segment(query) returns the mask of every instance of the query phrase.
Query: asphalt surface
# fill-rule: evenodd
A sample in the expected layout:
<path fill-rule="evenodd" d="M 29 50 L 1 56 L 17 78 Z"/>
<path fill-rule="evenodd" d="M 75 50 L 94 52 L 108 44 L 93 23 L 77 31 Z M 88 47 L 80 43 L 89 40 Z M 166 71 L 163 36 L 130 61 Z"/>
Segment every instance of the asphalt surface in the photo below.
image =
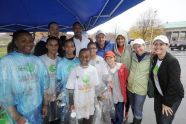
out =
<path fill-rule="evenodd" d="M 143 117 L 142 124 L 156 124 L 155 116 L 154 111 L 154 107 L 153 109 L 154 103 L 153 98 L 149 99 L 147 96 L 146 99 L 144 106 L 143 113 Z M 179 61 L 181 68 L 181 80 L 184 87 L 185 93 L 186 91 L 186 51 L 171 51 L 171 52 Z M 178 109 L 172 124 L 186 124 L 186 98 L 184 98 L 183 98 L 182 102 L 179 108 Z M 131 122 L 133 117 L 132 118 L 131 110 L 130 108 L 129 122 Z M 186 97 L 186 95 L 184 96 Z"/>

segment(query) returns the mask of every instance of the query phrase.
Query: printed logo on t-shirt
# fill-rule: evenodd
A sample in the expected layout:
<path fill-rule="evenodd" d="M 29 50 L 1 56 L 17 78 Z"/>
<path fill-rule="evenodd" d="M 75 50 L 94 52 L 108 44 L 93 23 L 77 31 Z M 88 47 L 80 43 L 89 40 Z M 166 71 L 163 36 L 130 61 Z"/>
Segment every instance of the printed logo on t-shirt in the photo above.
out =
<path fill-rule="evenodd" d="M 87 75 L 83 75 L 82 80 L 83 83 L 86 84 L 90 84 L 90 77 Z"/>
<path fill-rule="evenodd" d="M 92 88 L 90 84 L 90 79 L 89 75 L 83 75 L 81 79 L 83 83 L 84 84 L 79 84 L 78 86 L 80 91 L 83 92 L 89 92 L 91 89 Z"/>
<path fill-rule="evenodd" d="M 34 72 L 34 65 L 31 63 L 27 63 L 26 67 L 29 72 L 32 73 Z"/>
<path fill-rule="evenodd" d="M 21 71 L 26 71 L 32 73 L 35 71 L 35 67 L 34 67 L 33 63 L 27 63 L 24 65 L 18 66 L 18 70 Z"/>
<path fill-rule="evenodd" d="M 53 73 L 54 72 L 56 71 L 56 65 L 51 64 L 49 67 L 49 71 Z"/>
<path fill-rule="evenodd" d="M 82 85 L 78 85 L 78 89 L 82 92 L 89 92 L 91 89 L 92 88 L 91 85 L 88 84 L 84 85 L 86 84 Z"/>

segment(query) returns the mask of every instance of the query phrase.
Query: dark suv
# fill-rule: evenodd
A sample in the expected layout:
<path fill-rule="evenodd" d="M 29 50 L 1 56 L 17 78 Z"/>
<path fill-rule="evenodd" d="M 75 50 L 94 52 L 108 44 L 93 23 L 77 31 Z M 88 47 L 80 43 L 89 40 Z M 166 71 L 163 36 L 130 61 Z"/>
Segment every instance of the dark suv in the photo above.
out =
<path fill-rule="evenodd" d="M 182 51 L 186 50 L 186 41 L 174 41 L 170 42 L 170 48 L 173 52 L 174 49 L 178 49 L 178 50 Z"/>

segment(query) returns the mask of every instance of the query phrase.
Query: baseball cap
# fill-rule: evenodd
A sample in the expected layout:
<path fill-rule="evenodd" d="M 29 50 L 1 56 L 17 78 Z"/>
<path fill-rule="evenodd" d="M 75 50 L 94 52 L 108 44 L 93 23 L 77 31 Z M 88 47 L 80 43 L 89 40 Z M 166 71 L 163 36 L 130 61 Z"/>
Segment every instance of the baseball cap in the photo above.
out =
<path fill-rule="evenodd" d="M 106 57 L 115 57 L 115 54 L 111 51 L 107 51 L 104 56 L 104 59 L 106 59 Z"/>
<path fill-rule="evenodd" d="M 158 40 L 159 40 L 166 44 L 169 44 L 169 38 L 168 40 L 167 36 L 163 35 L 158 35 L 160 36 L 155 37 L 153 41 L 153 43 Z"/>
<path fill-rule="evenodd" d="M 96 36 L 100 34 L 106 35 L 105 34 L 102 30 L 98 30 L 96 33 Z"/>
<path fill-rule="evenodd" d="M 131 41 L 131 46 L 132 48 L 134 44 L 141 44 L 139 45 L 145 44 L 144 40 L 140 38 L 137 39 L 133 40 L 135 41 Z"/>

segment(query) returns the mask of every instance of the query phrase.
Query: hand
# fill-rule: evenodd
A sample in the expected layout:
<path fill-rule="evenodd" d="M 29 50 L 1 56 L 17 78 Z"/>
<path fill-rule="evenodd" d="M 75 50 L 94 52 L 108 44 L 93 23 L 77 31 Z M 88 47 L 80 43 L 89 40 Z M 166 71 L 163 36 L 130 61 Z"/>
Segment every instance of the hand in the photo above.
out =
<path fill-rule="evenodd" d="M 162 113 L 163 115 L 166 114 L 166 116 L 172 115 L 173 113 L 172 109 L 170 107 L 163 104 L 162 105 Z"/>
<path fill-rule="evenodd" d="M 108 87 L 112 89 L 113 88 L 113 84 L 111 80 L 108 84 Z"/>
<path fill-rule="evenodd" d="M 155 51 L 152 50 L 150 53 L 153 57 L 156 53 L 155 52 Z"/>
<path fill-rule="evenodd" d="M 26 122 L 25 118 L 24 117 L 20 117 L 20 118 L 16 120 L 16 124 L 25 124 Z"/>
<path fill-rule="evenodd" d="M 47 94 L 47 99 L 49 102 L 57 100 L 56 99 L 56 95 L 54 94 Z"/>
<path fill-rule="evenodd" d="M 9 106 L 8 109 L 8 113 L 9 111 L 10 115 L 12 118 L 16 123 L 17 124 L 25 124 L 26 123 L 26 119 L 22 116 L 21 117 L 21 113 L 20 115 L 19 113 L 15 107 L 16 106 Z"/>
<path fill-rule="evenodd" d="M 70 111 L 73 112 L 71 111 L 75 110 L 75 106 L 73 105 L 70 106 Z"/>
<path fill-rule="evenodd" d="M 49 100 L 54 101 L 56 100 L 56 95 L 54 94 L 55 95 L 51 95 L 51 99 Z"/>
<path fill-rule="evenodd" d="M 107 99 L 107 97 L 106 96 L 102 94 L 103 95 L 101 95 L 97 97 L 99 101 L 103 101 Z"/>
<path fill-rule="evenodd" d="M 43 118 L 44 117 L 46 117 L 48 113 L 48 109 L 47 105 L 44 105 L 42 109 Z"/>

